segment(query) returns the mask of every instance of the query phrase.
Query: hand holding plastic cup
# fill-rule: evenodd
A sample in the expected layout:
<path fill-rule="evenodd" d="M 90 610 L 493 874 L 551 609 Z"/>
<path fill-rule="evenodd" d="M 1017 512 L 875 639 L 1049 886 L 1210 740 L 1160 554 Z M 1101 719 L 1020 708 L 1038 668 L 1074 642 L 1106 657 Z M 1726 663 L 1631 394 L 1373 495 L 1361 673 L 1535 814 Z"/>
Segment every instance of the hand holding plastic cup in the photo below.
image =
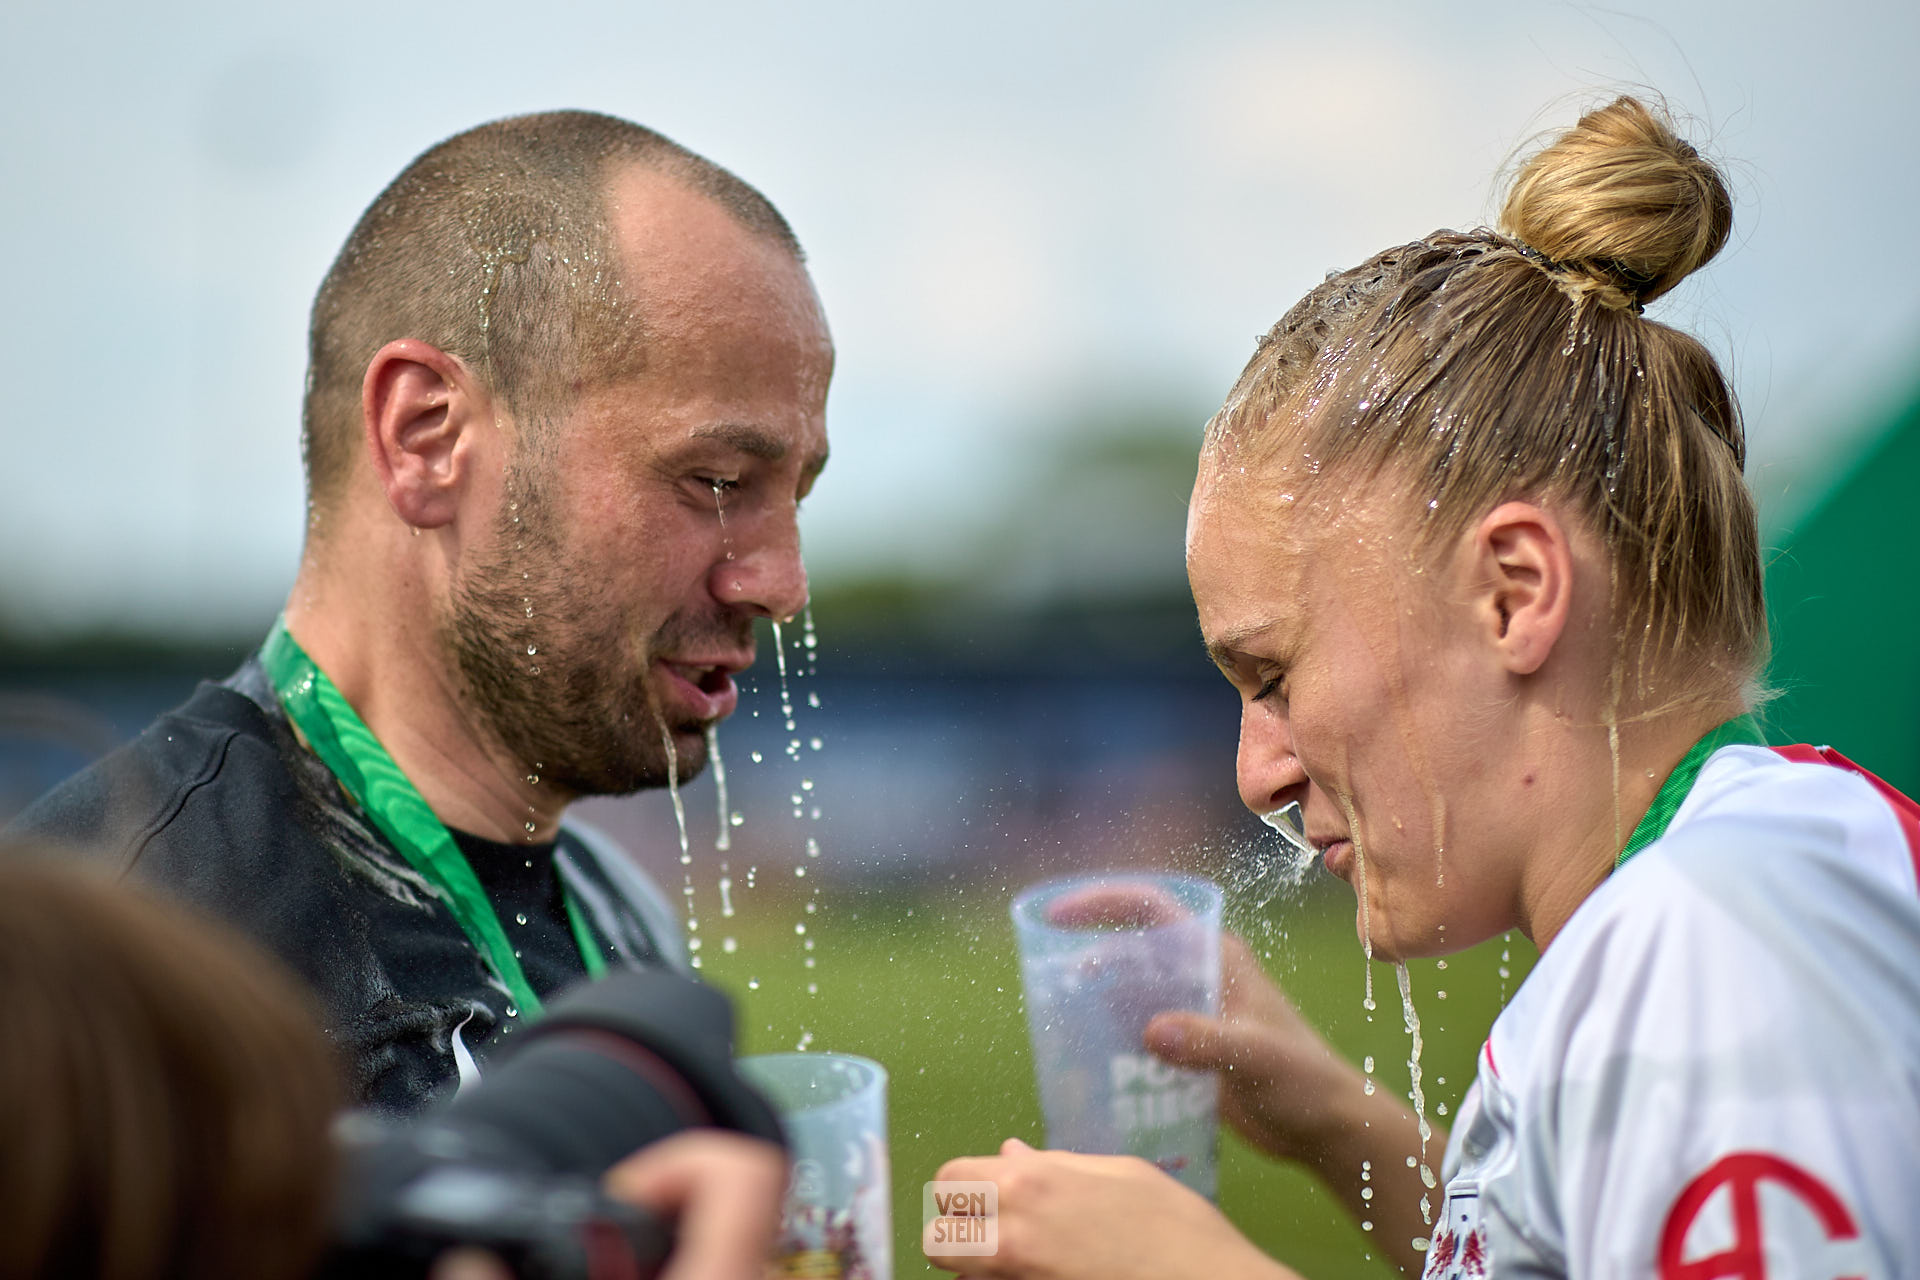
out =
<path fill-rule="evenodd" d="M 1111 872 L 1043 882 L 1020 893 L 1012 904 L 1035 1062 L 1049 1146 L 1082 1152 L 1137 1155 L 1149 1160 L 1210 1199 L 1217 1187 L 1218 1076 L 1171 1067 L 1147 1052 L 1142 1041 L 1147 1023 L 1161 1011 L 1188 1010 L 1219 1016 L 1221 986 L 1220 939 L 1223 893 L 1217 885 L 1200 877 L 1148 872 Z"/>
<path fill-rule="evenodd" d="M 768 1275 L 856 1280 L 892 1280 L 891 1194 L 886 1111 L 886 1070 L 867 1058 L 831 1053 L 781 1053 L 740 1059 L 740 1073 L 765 1094 L 778 1112 L 790 1143 L 793 1165 L 780 1235 Z"/>

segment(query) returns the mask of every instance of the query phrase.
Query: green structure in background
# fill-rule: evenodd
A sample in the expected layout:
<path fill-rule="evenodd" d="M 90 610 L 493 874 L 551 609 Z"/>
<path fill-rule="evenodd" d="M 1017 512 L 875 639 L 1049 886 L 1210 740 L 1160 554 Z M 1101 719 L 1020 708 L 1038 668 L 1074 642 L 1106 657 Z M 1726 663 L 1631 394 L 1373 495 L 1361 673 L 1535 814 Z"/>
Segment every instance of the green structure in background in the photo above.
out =
<path fill-rule="evenodd" d="M 1781 694 L 1765 712 L 1770 741 L 1828 743 L 1908 794 L 1920 793 L 1920 387 L 1916 387 L 1854 462 L 1780 543 L 1766 572 L 1773 642 L 1770 682 Z"/>

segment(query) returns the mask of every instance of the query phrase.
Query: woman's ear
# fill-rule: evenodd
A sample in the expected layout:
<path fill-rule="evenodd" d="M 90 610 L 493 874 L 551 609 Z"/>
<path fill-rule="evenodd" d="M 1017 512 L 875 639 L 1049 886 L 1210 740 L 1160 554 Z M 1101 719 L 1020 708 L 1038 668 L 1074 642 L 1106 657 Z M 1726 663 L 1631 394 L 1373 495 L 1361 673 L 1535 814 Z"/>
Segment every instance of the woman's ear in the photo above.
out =
<path fill-rule="evenodd" d="M 421 340 L 403 339 L 387 343 L 371 358 L 363 380 L 363 426 L 372 467 L 391 508 L 407 524 L 417 529 L 442 527 L 452 521 L 458 507 L 473 430 L 486 410 L 486 393 L 459 359 Z"/>
<path fill-rule="evenodd" d="M 1540 670 L 1565 631 L 1572 609 L 1574 551 L 1566 528 L 1553 513 L 1534 503 L 1510 500 L 1490 512 L 1469 532 L 1467 550 L 1477 626 L 1503 666 L 1513 674 L 1526 675 Z"/>

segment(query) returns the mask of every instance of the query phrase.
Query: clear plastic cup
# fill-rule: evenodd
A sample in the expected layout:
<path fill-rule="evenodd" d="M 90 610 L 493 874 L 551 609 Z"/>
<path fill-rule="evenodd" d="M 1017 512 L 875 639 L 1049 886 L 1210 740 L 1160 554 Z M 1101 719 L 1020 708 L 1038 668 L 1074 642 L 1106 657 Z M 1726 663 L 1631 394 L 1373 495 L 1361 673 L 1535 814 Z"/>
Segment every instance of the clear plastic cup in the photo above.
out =
<path fill-rule="evenodd" d="M 857 1056 L 816 1052 L 757 1055 L 739 1060 L 742 1075 L 762 1091 L 778 1111 L 791 1145 L 793 1168 L 770 1276 L 858 1278 L 862 1280 L 892 1280 L 891 1197 L 886 1100 L 887 1073 L 879 1063 Z"/>
<path fill-rule="evenodd" d="M 1214 1073 L 1182 1070 L 1163 1063 L 1143 1047 L 1146 1023 L 1163 1011 L 1186 1010 L 1219 1015 L 1222 889 L 1204 878 L 1156 872 L 1110 872 L 1042 882 L 1020 893 L 1012 903 L 1034 1059 L 1049 1146 L 1090 1153 L 1129 1154 L 1143 1157 L 1210 1199 L 1217 1190 L 1218 1079 Z"/>

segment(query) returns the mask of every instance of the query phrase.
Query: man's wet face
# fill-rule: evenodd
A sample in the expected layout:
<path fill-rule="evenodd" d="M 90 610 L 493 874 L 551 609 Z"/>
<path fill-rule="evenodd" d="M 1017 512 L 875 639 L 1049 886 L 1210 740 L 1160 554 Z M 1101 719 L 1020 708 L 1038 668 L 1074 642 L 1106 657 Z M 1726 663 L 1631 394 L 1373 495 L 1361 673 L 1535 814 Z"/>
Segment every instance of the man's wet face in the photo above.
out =
<path fill-rule="evenodd" d="M 571 795 L 621 793 L 694 775 L 705 762 L 704 730 L 735 709 L 734 674 L 753 662 L 753 619 L 791 617 L 807 602 L 796 511 L 826 461 L 824 402 L 832 365 L 831 345 L 806 271 L 785 249 L 743 228 L 708 198 L 638 171 L 615 181 L 609 192 L 610 218 L 642 328 L 640 371 L 584 388 L 510 474 L 490 536 L 455 572 L 443 630 L 479 716 L 533 776 Z"/>
<path fill-rule="evenodd" d="M 544 783 L 572 795 L 619 795 L 689 777 L 705 766 L 704 721 L 661 705 L 646 679 L 653 655 L 699 651 L 752 654 L 752 618 L 713 609 L 698 617 L 677 611 L 646 630 L 636 626 L 635 612 L 568 549 L 549 484 L 524 477 L 514 484 L 492 549 L 452 589 L 446 638 L 476 709 L 495 735 Z"/>

